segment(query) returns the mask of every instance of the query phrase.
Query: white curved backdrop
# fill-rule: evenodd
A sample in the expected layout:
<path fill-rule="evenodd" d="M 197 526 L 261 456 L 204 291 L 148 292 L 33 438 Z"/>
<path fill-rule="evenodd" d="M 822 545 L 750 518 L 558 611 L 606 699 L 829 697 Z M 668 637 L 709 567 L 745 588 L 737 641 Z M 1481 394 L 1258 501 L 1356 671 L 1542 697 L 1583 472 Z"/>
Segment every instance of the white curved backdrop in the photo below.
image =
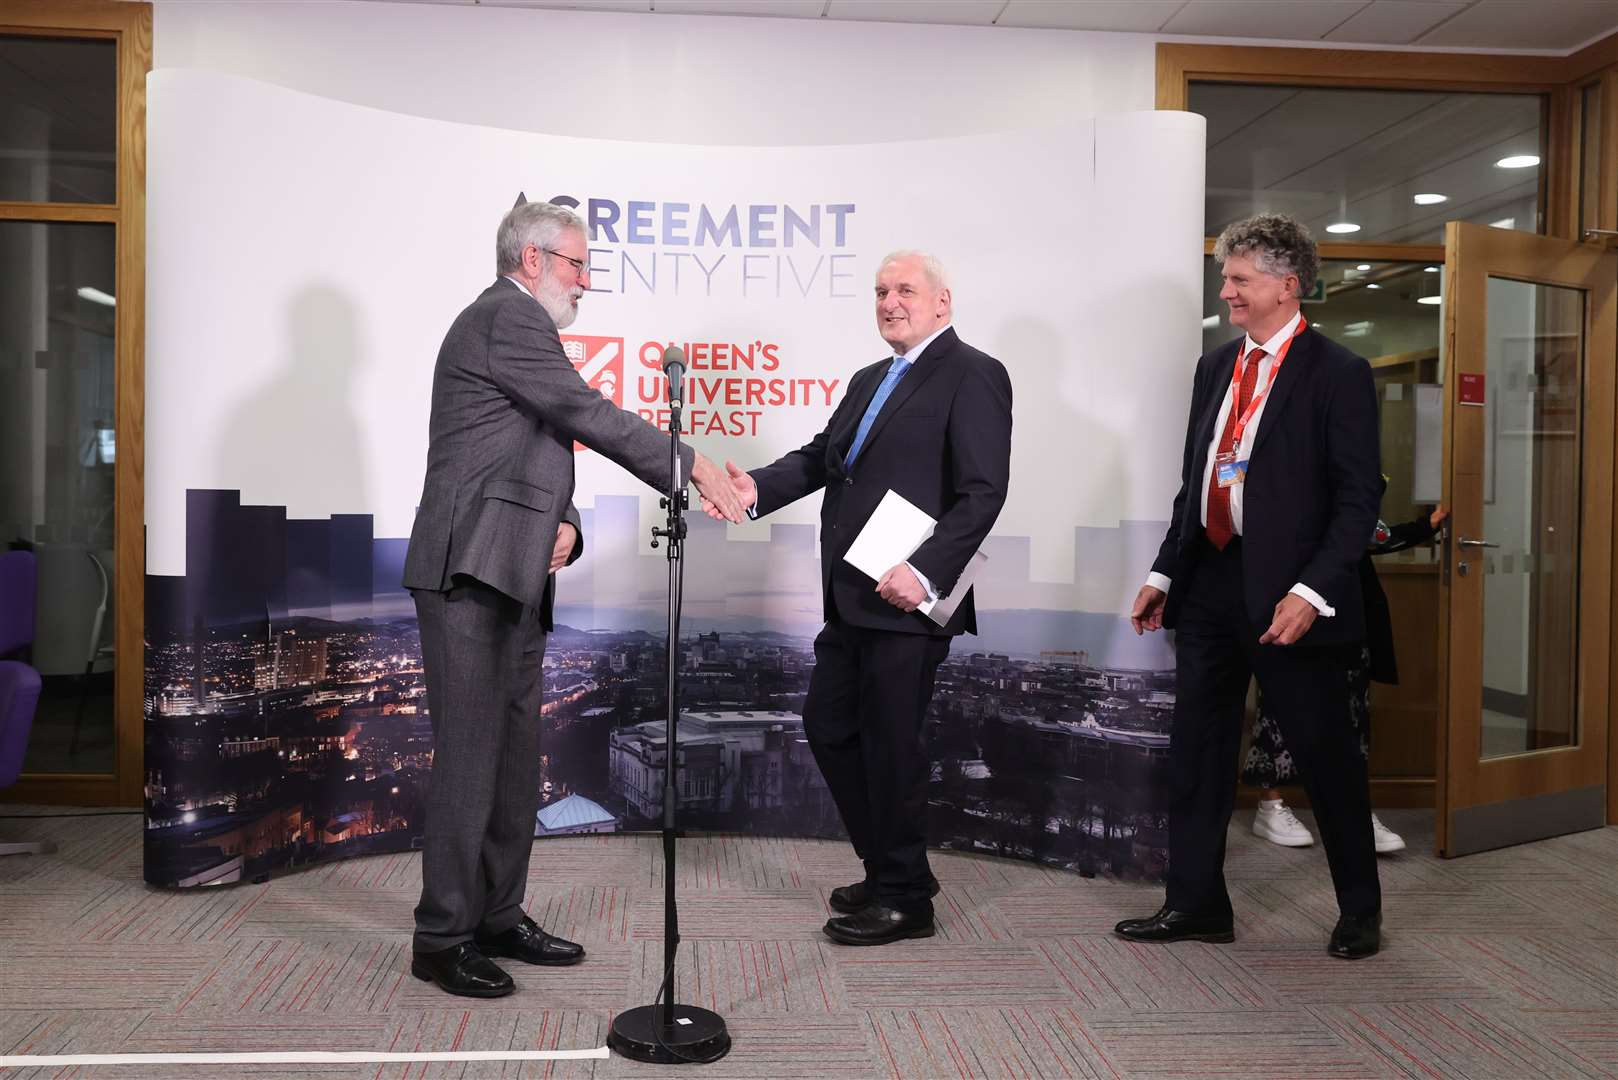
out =
<path fill-rule="evenodd" d="M 951 268 L 959 334 L 1007 364 L 1016 394 L 1012 491 L 978 592 L 984 635 L 957 641 L 937 707 L 936 842 L 1149 874 L 1159 859 L 1149 801 L 1142 798 L 1166 736 L 1168 655 L 1160 638 L 1135 639 L 1121 615 L 1150 562 L 1174 490 L 1190 375 L 1200 342 L 1203 124 L 1198 116 L 1153 112 L 1075 119 L 1063 126 L 880 145 L 744 147 L 590 140 L 472 126 L 355 106 L 217 72 L 165 69 L 150 78 L 147 400 L 149 879 L 166 884 L 215 882 L 342 854 L 409 846 L 429 759 L 410 606 L 397 575 L 422 477 L 433 356 L 453 315 L 493 278 L 493 226 L 516 197 L 572 199 L 591 222 L 594 289 L 566 336 L 584 374 L 623 405 L 656 418 L 662 391 L 654 355 L 676 342 L 693 358 L 690 440 L 709 455 L 751 465 L 772 459 L 820 430 L 853 370 L 882 356 L 869 289 L 879 256 L 896 247 L 927 247 Z M 824 833 L 836 828 L 801 743 L 799 709 L 818 610 L 814 499 L 744 527 L 697 526 L 689 555 L 686 611 L 696 819 L 715 827 Z M 637 827 L 650 789 L 640 726 L 655 710 L 665 564 L 646 544 L 657 498 L 604 459 L 582 452 L 578 485 L 588 554 L 562 576 L 560 630 L 548 658 L 547 809 L 540 832 Z"/>

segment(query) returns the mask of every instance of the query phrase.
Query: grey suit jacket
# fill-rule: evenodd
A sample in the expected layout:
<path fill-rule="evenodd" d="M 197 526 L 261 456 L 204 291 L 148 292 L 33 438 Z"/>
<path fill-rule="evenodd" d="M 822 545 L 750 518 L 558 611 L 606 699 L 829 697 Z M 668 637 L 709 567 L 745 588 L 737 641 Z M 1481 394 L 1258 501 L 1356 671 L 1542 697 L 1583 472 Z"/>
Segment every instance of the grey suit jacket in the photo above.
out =
<path fill-rule="evenodd" d="M 582 536 L 571 558 L 583 551 L 581 519 L 571 503 L 574 486 L 574 439 L 607 457 L 656 489 L 668 490 L 670 456 L 668 436 L 635 415 L 622 410 L 587 385 L 564 354 L 556 326 L 543 307 L 516 282 L 499 277 L 454 320 L 440 349 L 434 371 L 426 478 L 405 561 L 404 587 L 440 591 L 451 589 L 455 575 L 467 575 L 548 615 L 551 580 L 549 565 L 560 521 L 571 521 Z M 694 456 L 691 447 L 682 447 L 682 476 L 688 477 Z"/>

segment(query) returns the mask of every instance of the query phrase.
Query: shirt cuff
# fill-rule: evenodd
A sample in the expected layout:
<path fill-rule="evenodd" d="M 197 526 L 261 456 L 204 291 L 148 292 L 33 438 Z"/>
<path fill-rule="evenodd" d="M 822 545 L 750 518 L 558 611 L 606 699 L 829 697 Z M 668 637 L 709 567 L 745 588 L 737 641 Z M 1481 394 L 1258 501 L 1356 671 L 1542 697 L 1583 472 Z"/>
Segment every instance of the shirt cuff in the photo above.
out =
<path fill-rule="evenodd" d="M 759 517 L 756 507 L 756 501 L 755 504 L 746 508 L 745 513 L 750 520 L 755 520 Z"/>
<path fill-rule="evenodd" d="M 1289 590 L 1290 594 L 1298 595 L 1312 605 L 1321 617 L 1333 617 L 1336 613 L 1334 608 L 1327 604 L 1325 600 L 1316 592 L 1300 582 L 1296 584 Z"/>
<path fill-rule="evenodd" d="M 1155 572 L 1150 572 L 1147 577 L 1145 584 L 1165 593 L 1169 592 L 1171 584 L 1171 579 L 1165 575 Z"/>
<path fill-rule="evenodd" d="M 939 599 L 939 595 L 937 591 L 926 576 L 922 573 L 912 564 L 907 561 L 905 565 L 908 567 L 927 593 L 928 601 L 935 602 Z"/>

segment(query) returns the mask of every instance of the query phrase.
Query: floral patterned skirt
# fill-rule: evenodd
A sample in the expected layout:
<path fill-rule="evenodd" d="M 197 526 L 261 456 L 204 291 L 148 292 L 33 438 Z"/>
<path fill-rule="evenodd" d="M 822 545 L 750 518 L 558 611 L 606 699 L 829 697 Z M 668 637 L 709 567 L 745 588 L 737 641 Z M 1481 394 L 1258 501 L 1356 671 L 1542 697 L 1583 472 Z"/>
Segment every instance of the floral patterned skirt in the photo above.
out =
<path fill-rule="evenodd" d="M 1253 787 L 1270 788 L 1298 783 L 1299 778 L 1294 760 L 1283 742 L 1280 726 L 1267 711 L 1262 693 L 1258 697 L 1252 742 L 1243 766 L 1242 783 Z M 1350 721 L 1357 733 L 1361 753 L 1368 760 L 1369 755 L 1370 683 L 1370 654 L 1368 648 L 1362 648 L 1357 661 L 1349 666 L 1347 675 Z"/>

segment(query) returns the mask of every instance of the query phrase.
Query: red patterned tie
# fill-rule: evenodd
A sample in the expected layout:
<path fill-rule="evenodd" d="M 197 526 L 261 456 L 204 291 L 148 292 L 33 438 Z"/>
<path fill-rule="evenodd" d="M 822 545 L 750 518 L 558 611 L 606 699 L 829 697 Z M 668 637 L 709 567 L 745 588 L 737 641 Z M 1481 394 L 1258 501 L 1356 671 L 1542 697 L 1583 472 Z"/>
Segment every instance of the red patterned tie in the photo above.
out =
<path fill-rule="evenodd" d="M 1217 466 L 1210 476 L 1207 506 L 1206 536 L 1217 549 L 1224 550 L 1234 535 L 1230 506 L 1230 488 L 1219 486 Z M 1248 406 L 1254 394 L 1261 359 L 1266 355 L 1263 350 L 1254 349 L 1247 358 L 1241 380 L 1237 399 L 1229 413 L 1221 436 L 1215 447 L 1216 453 L 1238 449 L 1234 446 L 1235 432 L 1238 419 Z"/>

